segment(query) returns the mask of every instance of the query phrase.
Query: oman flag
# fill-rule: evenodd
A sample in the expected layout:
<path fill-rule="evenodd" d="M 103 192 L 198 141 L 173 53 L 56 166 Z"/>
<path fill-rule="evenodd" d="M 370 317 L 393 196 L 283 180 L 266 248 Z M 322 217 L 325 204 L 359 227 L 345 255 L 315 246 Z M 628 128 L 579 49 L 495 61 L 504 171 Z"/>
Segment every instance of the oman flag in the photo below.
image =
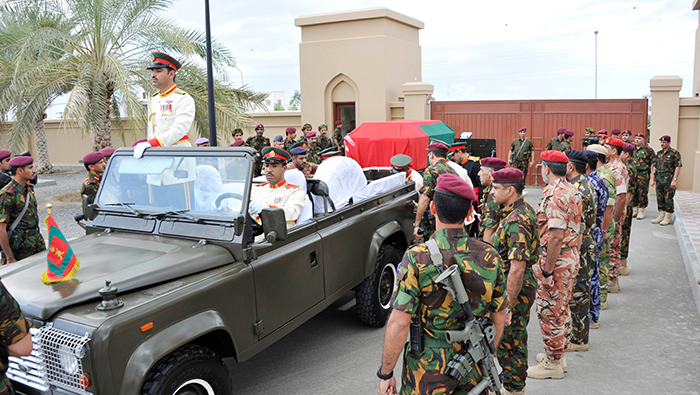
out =
<path fill-rule="evenodd" d="M 41 276 L 42 280 L 45 284 L 49 284 L 68 281 L 74 277 L 80 264 L 64 236 L 51 215 L 48 215 L 45 222 L 47 226 L 49 243 L 47 259 L 48 264 L 48 268 L 45 273 Z"/>

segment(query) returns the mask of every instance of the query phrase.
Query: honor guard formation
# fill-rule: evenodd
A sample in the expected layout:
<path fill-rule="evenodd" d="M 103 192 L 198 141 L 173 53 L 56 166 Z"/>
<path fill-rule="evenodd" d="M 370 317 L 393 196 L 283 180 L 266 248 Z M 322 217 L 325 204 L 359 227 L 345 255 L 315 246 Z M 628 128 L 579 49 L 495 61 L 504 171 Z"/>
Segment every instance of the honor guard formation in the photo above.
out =
<path fill-rule="evenodd" d="M 379 369 L 378 394 L 476 393 L 525 394 L 527 379 L 563 379 L 568 372 L 567 352 L 587 352 L 591 341 L 589 331 L 605 324 L 601 310 L 607 310 L 609 294 L 619 293 L 624 288 L 620 278 L 629 274 L 628 258 L 630 231 L 634 219 L 644 220 L 649 186 L 656 188 L 659 216 L 650 222 L 664 226 L 672 223 L 673 199 L 682 162 L 679 152 L 671 147 L 671 137 L 661 136 L 661 150 L 655 153 L 646 143 L 647 134 L 617 129 L 596 131 L 586 127 L 582 151 L 572 149 L 574 131 L 560 127 L 539 156 L 544 195 L 535 209 L 523 197 L 528 171 L 535 165 L 534 146 L 524 127 L 510 145 L 508 158 L 474 157 L 463 140 L 450 144 L 432 139 L 424 149 L 429 165 L 420 172 L 413 157 L 396 151 L 386 165 L 389 174 L 401 175 L 416 188 L 412 235 L 415 240 L 399 264 Z M 248 212 L 256 222 L 265 207 L 282 208 L 288 228 L 297 224 L 307 203 L 303 179 L 313 177 L 326 161 L 338 161 L 345 154 L 343 123 L 337 120 L 330 135 L 326 125 L 303 124 L 299 140 L 295 126 L 269 141 L 262 123 L 254 127 L 255 134 L 244 140 L 242 129 L 233 129 L 231 147 L 252 147 L 257 153 L 253 173 L 265 179 L 252 187 Z M 36 182 L 32 156 L 0 150 L 0 242 L 3 264 L 9 264 L 47 249 L 39 228 L 34 186 Z M 145 150 L 158 147 L 191 146 L 189 134 L 195 118 L 194 99 L 175 85 L 175 77 L 182 64 L 168 54 L 154 51 L 149 67 L 155 92 L 148 102 L 146 139 L 134 143 L 134 158 L 141 158 Z M 27 323 L 13 298 L 0 282 L 0 305 L 4 356 L 0 368 L 7 371 L 7 356 L 28 355 L 32 345 Z M 80 191 L 88 205 L 94 202 L 114 148 L 107 147 L 82 157 L 87 174 Z M 536 355 L 537 365 L 528 366 L 528 327 L 532 305 L 543 338 L 543 352 Z M 220 177 L 213 164 L 197 161 L 197 171 Z M 404 355 L 401 379 L 392 376 L 399 355 Z M 210 146 L 207 137 L 195 141 L 197 148 Z M 10 385 L 6 377 L 0 384 L 0 393 Z M 176 187 L 163 184 L 153 188 Z"/>

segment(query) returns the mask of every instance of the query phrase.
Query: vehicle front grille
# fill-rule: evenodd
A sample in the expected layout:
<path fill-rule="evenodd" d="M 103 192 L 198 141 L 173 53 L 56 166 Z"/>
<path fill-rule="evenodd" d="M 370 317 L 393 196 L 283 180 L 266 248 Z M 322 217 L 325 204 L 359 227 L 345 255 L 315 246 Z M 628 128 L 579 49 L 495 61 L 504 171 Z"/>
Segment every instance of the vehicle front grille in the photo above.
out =
<path fill-rule="evenodd" d="M 87 395 L 92 393 L 85 390 L 83 383 L 85 378 L 80 354 L 89 340 L 88 335 L 82 336 L 54 328 L 50 323 L 39 329 L 34 328 L 30 329 L 33 343 L 33 351 L 29 357 L 11 357 L 7 374 L 8 378 L 44 392 L 51 386 L 63 389 L 74 393 Z M 66 371 L 65 364 L 68 358 L 73 359 L 75 372 L 71 374 Z M 70 358 L 78 353 L 78 358 Z"/>

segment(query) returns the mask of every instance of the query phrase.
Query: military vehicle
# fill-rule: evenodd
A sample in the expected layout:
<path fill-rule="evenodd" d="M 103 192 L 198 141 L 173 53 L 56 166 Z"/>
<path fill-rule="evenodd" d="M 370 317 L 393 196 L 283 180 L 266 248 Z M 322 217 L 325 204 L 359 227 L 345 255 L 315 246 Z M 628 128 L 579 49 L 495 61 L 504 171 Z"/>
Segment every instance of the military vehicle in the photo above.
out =
<path fill-rule="evenodd" d="M 327 183 L 313 179 L 307 180 L 308 201 L 313 207 L 313 217 L 288 229 L 282 208 L 263 209 L 260 226 L 247 213 L 256 151 L 250 148 L 160 148 L 147 150 L 142 158 L 134 158 L 131 149 L 119 149 L 111 158 L 94 204 L 83 206 L 86 235 L 69 242 L 81 265 L 74 279 L 47 286 L 39 279 L 48 266 L 45 252 L 0 269 L 2 280 L 33 324 L 34 351 L 30 357 L 10 359 L 8 376 L 21 394 L 230 394 L 232 385 L 223 357 L 244 362 L 287 334 L 354 289 L 360 319 L 371 326 L 383 326 L 389 311 L 397 268 L 412 232 L 414 184 L 401 182 L 388 189 L 373 188 L 375 194 L 335 207 Z"/>

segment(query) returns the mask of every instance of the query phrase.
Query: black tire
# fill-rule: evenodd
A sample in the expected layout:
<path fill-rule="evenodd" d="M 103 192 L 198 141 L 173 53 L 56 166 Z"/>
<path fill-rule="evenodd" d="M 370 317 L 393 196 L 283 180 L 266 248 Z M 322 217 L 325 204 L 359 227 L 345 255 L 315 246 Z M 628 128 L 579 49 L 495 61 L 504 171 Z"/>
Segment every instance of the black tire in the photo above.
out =
<path fill-rule="evenodd" d="M 368 277 L 360 284 L 356 290 L 356 301 L 358 313 L 361 321 L 370 326 L 379 327 L 383 327 L 391 311 L 391 298 L 397 279 L 397 272 L 398 266 L 401 261 L 403 254 L 400 250 L 390 245 L 382 245 L 378 253 L 376 266 L 373 274 Z"/>
<path fill-rule="evenodd" d="M 145 382 L 141 391 L 141 395 L 230 395 L 232 390 L 230 376 L 227 368 L 219 357 L 209 349 L 194 345 L 186 345 L 177 349 L 157 363 L 146 376 Z"/>

